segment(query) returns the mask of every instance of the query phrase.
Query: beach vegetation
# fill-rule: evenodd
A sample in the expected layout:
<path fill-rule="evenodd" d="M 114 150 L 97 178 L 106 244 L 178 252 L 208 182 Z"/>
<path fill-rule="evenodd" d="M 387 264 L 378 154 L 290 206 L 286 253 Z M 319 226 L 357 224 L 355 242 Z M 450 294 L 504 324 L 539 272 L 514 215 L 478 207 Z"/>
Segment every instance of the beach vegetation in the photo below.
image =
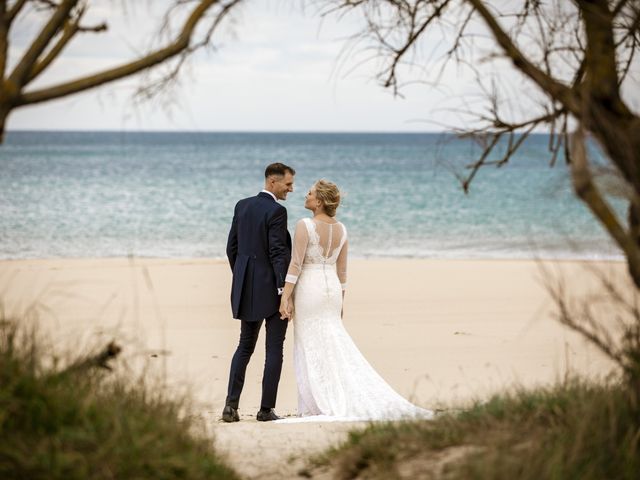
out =
<path fill-rule="evenodd" d="M 441 412 L 434 420 L 402 422 L 373 423 L 365 428 L 353 431 L 343 443 L 313 458 L 303 472 L 308 476 L 327 475 L 342 479 L 366 478 L 373 479 L 391 479 L 408 478 L 463 480 L 474 479 L 503 479 L 536 480 L 553 478 L 591 480 L 611 479 L 628 480 L 636 479 L 640 468 L 640 428 L 623 386 L 617 381 L 589 382 L 573 378 L 553 386 L 518 390 L 497 394 L 485 401 L 474 402 L 470 407 Z"/>
<path fill-rule="evenodd" d="M 0 476 L 3 480 L 140 479 L 233 479 L 239 477 L 217 453 L 201 419 L 191 414 L 187 398 L 171 398 L 162 388 L 154 388 L 149 380 L 142 377 L 132 380 L 117 371 L 111 371 L 111 366 L 120 352 L 120 347 L 114 343 L 89 354 L 63 357 L 54 353 L 39 340 L 35 328 L 30 331 L 14 322 L 2 321 L 0 325 Z"/>

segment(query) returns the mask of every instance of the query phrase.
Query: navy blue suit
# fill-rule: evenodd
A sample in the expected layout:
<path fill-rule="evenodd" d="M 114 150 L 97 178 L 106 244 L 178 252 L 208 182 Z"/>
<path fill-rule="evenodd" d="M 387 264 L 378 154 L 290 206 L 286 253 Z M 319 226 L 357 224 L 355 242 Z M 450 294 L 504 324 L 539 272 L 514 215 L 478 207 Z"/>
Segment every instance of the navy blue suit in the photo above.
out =
<path fill-rule="evenodd" d="M 237 409 L 247 366 L 254 349 L 262 323 L 266 320 L 266 358 L 262 386 L 261 408 L 274 408 L 283 359 L 283 345 L 288 321 L 280 319 L 279 310 L 280 298 L 277 288 L 283 288 L 291 254 L 291 239 L 287 229 L 287 210 L 267 193 L 262 192 L 257 195 L 237 202 L 227 244 L 227 254 L 233 274 L 231 297 L 233 317 L 241 320 L 240 340 L 232 361 L 226 403 Z"/>

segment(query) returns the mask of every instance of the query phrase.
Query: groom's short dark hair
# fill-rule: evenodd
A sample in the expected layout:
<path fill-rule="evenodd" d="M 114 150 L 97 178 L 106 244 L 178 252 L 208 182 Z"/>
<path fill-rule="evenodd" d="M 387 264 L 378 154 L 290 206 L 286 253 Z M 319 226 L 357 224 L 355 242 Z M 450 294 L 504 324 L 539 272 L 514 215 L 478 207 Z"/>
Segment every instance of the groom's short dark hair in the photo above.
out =
<path fill-rule="evenodd" d="M 273 175 L 284 176 L 288 171 L 291 175 L 295 175 L 295 170 L 292 168 L 282 163 L 276 162 L 278 163 L 273 163 L 267 166 L 265 170 L 265 179 Z"/>

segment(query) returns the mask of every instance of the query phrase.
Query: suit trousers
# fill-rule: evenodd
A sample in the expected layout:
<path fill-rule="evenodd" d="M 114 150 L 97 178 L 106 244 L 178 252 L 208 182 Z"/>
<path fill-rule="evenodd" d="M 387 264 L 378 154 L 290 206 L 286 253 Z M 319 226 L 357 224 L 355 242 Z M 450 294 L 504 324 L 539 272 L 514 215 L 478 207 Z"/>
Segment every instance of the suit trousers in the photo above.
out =
<path fill-rule="evenodd" d="M 268 409 L 275 407 L 278 386 L 281 374 L 283 359 L 283 345 L 288 324 L 288 320 L 281 320 L 279 312 L 263 320 L 266 324 L 266 350 L 265 363 L 262 384 L 262 391 L 261 408 Z M 263 321 L 247 321 L 241 320 L 241 329 L 239 343 L 231 363 L 226 404 L 237 409 L 245 378 L 246 369 L 256 344 Z"/>

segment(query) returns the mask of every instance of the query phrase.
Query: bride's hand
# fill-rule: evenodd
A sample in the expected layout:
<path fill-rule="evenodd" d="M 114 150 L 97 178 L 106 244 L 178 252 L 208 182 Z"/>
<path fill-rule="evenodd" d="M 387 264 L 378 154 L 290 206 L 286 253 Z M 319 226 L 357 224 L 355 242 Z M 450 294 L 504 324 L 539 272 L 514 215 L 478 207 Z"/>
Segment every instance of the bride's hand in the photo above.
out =
<path fill-rule="evenodd" d="M 292 316 L 292 307 L 290 303 L 289 299 L 283 296 L 281 299 L 279 311 L 282 320 L 286 320 L 284 319 L 290 320 Z"/>

